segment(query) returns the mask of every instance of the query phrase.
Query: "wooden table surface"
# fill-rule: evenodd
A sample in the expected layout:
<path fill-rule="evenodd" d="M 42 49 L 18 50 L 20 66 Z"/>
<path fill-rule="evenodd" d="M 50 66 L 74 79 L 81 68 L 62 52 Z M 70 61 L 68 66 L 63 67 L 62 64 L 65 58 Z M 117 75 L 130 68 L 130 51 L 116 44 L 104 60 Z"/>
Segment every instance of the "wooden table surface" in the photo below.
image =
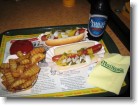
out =
<path fill-rule="evenodd" d="M 16 2 L 13 0 L 0 0 L 0 24 L 0 33 L 11 29 L 26 28 L 38 27 L 51 26 L 65 25 L 82 24 L 87 24 L 88 22 L 89 17 L 90 5 L 87 1 L 88 0 L 76 0 L 76 3 L 74 7 L 70 8 L 64 7 L 62 3 L 62 0 L 22 0 L 18 2 Z M 119 39 L 111 29 L 108 25 L 106 28 L 106 30 L 107 32 L 113 40 L 117 46 L 119 50 L 122 55 L 130 55 L 130 53 Z"/>

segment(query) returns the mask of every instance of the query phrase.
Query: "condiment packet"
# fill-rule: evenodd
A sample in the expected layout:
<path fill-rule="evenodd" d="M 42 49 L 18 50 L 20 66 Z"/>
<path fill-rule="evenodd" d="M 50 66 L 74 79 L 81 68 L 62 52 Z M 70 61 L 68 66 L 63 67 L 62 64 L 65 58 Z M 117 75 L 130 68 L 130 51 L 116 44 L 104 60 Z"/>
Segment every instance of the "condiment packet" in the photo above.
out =
<path fill-rule="evenodd" d="M 89 76 L 87 80 L 87 83 L 94 86 L 98 87 L 107 91 L 114 92 L 112 93 L 119 94 L 120 91 L 124 80 L 128 70 L 130 63 L 130 56 L 123 56 L 119 54 L 114 53 L 110 54 L 107 53 L 102 60 L 102 61 L 97 64 L 92 71 Z"/>

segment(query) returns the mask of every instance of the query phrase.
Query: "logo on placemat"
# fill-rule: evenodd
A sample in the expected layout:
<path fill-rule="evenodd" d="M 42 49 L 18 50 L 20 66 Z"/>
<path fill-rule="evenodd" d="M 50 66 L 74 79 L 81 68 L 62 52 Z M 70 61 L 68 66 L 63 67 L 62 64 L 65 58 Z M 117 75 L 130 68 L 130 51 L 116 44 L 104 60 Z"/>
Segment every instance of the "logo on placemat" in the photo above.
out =
<path fill-rule="evenodd" d="M 124 73 L 124 70 L 122 68 L 118 68 L 110 64 L 109 64 L 105 61 L 101 61 L 101 66 L 102 66 L 108 69 L 113 72 L 118 73 Z"/>

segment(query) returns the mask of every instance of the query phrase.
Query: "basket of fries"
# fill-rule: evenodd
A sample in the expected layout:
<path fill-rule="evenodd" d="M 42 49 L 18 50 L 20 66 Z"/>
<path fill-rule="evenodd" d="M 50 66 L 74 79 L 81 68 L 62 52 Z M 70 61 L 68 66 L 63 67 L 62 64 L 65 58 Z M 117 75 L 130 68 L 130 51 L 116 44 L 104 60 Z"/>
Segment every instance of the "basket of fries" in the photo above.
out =
<path fill-rule="evenodd" d="M 45 54 L 42 53 L 46 51 L 45 50 L 43 47 L 37 47 L 39 48 L 34 48 L 33 50 L 26 54 L 24 54 L 20 51 L 18 51 L 14 57 L 15 58 L 12 58 L 8 59 L 6 63 L 3 63 L 0 65 L 1 77 L 2 82 L 1 82 L 5 89 L 11 92 L 14 92 L 23 91 L 33 87 L 33 86 L 37 80 L 39 72 L 40 72 L 40 68 L 37 63 L 45 58 Z"/>

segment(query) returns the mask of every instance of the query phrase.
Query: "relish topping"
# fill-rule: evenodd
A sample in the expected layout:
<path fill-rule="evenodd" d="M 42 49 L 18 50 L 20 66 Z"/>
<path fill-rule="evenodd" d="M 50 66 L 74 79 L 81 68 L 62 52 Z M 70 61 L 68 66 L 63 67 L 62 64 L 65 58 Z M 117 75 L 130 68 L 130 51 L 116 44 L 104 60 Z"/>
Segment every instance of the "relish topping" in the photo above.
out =
<path fill-rule="evenodd" d="M 56 64 L 62 66 L 73 65 L 81 63 L 86 63 L 84 62 L 90 63 L 93 57 L 94 57 L 93 52 L 93 50 L 91 49 L 87 49 L 87 50 L 85 48 L 81 48 L 80 50 L 76 51 L 70 51 L 67 53 L 63 53 L 61 57 L 56 61 Z M 85 50 L 86 50 L 86 52 L 84 52 Z"/>
<path fill-rule="evenodd" d="M 66 30 L 62 31 L 64 30 L 59 30 L 53 31 L 55 30 L 44 32 L 46 33 L 41 34 L 40 39 L 43 41 L 50 39 L 59 39 L 66 38 L 74 36 L 76 36 L 80 35 L 80 34 L 85 32 L 85 29 L 84 28 L 80 28 L 79 30 L 79 28 L 75 28 L 75 29 Z"/>

